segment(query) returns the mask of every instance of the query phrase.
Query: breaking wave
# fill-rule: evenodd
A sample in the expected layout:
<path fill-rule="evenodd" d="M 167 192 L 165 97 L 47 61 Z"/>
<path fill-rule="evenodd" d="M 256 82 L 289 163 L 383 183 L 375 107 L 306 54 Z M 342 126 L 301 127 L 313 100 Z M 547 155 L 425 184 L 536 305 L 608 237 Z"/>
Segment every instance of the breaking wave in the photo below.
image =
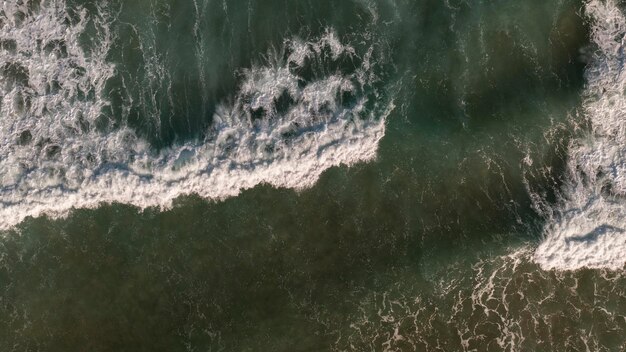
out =
<path fill-rule="evenodd" d="M 88 13 L 85 9 L 69 10 L 63 0 L 46 0 L 36 6 L 26 2 L 2 2 L 0 16 L 0 97 L 1 108 L 0 131 L 0 229 L 10 228 L 29 216 L 64 216 L 72 209 L 95 207 L 102 203 L 119 202 L 142 207 L 167 207 L 180 195 L 192 193 L 210 199 L 220 199 L 237 195 L 240 191 L 264 183 L 279 187 L 300 189 L 312 186 L 326 169 L 342 164 L 347 165 L 373 159 L 376 155 L 378 143 L 385 133 L 385 118 L 393 108 L 393 100 L 384 98 L 374 87 L 377 81 L 373 45 L 363 53 L 342 42 L 332 28 L 315 40 L 286 39 L 280 49 L 271 51 L 263 62 L 243 71 L 237 93 L 217 107 L 211 123 L 202 140 L 189 141 L 158 150 L 126 124 L 110 128 L 111 118 L 103 112 L 110 104 L 106 96 L 106 83 L 116 75 L 116 65 L 106 60 L 116 38 L 111 25 L 116 18 L 101 6 L 96 13 Z M 86 30 L 95 34 L 88 50 L 80 43 Z"/>
<path fill-rule="evenodd" d="M 582 267 L 620 269 L 626 262 L 626 94 L 626 72 L 624 68 L 626 36 L 626 19 L 614 0 L 601 1 L 591 0 L 586 5 L 586 12 L 592 23 L 591 38 L 595 51 L 586 70 L 587 85 L 583 96 L 583 110 L 592 128 L 586 137 L 575 141 L 570 147 L 567 174 L 568 181 L 563 190 L 563 198 L 558 207 L 557 215 L 549 221 L 545 229 L 545 237 L 535 253 L 534 258 L 544 269 L 574 270 Z"/>

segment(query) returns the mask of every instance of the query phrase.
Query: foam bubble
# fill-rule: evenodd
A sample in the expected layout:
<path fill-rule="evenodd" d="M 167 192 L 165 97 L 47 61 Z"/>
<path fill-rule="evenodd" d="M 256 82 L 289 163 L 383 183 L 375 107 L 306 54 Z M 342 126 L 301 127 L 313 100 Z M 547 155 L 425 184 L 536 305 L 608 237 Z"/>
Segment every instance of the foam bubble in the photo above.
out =
<path fill-rule="evenodd" d="M 20 2 L 4 2 L 0 16 L 0 89 L 2 118 L 0 122 L 0 229 L 10 228 L 29 216 L 65 216 L 72 208 L 92 208 L 104 203 L 119 202 L 142 207 L 167 207 L 180 195 L 193 193 L 209 199 L 224 199 L 263 183 L 279 187 L 299 189 L 312 186 L 326 169 L 340 165 L 349 165 L 375 158 L 379 141 L 385 133 L 385 118 L 394 106 L 371 87 L 377 78 L 372 70 L 371 51 L 359 56 L 353 47 L 343 44 L 331 29 L 314 41 L 289 39 L 262 64 L 253 66 L 244 72 L 239 88 L 230 101 L 219 106 L 204 140 L 192 141 L 156 151 L 130 128 L 123 125 L 114 129 L 105 126 L 110 118 L 102 113 L 109 104 L 105 92 L 105 83 L 116 74 L 114 65 L 106 61 L 107 53 L 116 39 L 110 30 L 113 19 L 103 7 L 98 14 L 89 14 L 85 9 L 69 12 L 63 0 L 43 0 L 39 9 L 29 8 Z M 97 34 L 88 52 L 78 43 L 88 24 L 93 24 Z M 333 71 L 310 65 L 328 65 L 336 67 Z"/>
<path fill-rule="evenodd" d="M 585 138 L 574 142 L 569 148 L 568 181 L 563 190 L 563 198 L 555 215 L 546 226 L 544 239 L 537 249 L 534 258 L 544 269 L 574 270 L 582 267 L 620 269 L 626 262 L 626 98 L 624 94 L 626 86 L 626 74 L 624 70 L 624 48 L 626 33 L 626 19 L 614 0 L 601 1 L 591 0 L 586 5 L 586 12 L 592 22 L 591 38 L 596 50 L 586 70 L 587 85 L 584 94 L 583 106 L 592 128 Z"/>

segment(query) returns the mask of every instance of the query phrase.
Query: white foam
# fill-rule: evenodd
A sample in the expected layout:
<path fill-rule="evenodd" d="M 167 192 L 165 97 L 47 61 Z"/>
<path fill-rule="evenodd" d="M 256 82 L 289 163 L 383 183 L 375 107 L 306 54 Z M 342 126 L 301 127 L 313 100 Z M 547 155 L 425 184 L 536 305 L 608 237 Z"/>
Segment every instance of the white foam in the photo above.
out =
<path fill-rule="evenodd" d="M 545 269 L 573 270 L 585 267 L 596 268 L 621 269 L 626 262 L 626 75 L 624 69 L 624 48 L 626 32 L 626 19 L 614 0 L 601 1 L 591 0 L 586 5 L 586 13 L 592 21 L 591 40 L 597 48 L 586 71 L 587 84 L 583 101 L 584 111 L 591 124 L 591 131 L 586 138 L 575 141 L 569 148 L 567 183 L 563 191 L 563 198 L 555 215 L 546 226 L 544 239 L 535 252 L 534 259 Z"/>
<path fill-rule="evenodd" d="M 271 57 L 266 63 L 251 68 L 245 72 L 239 89 L 230 102 L 219 106 L 204 140 L 177 145 L 157 153 L 129 127 L 123 127 L 107 132 L 99 132 L 95 127 L 109 103 L 104 95 L 105 84 L 115 73 L 115 67 L 104 59 L 116 37 L 109 31 L 111 19 L 103 8 L 99 14 L 89 14 L 83 10 L 78 18 L 71 21 L 63 0 L 43 0 L 40 9 L 28 9 L 14 1 L 3 1 L 0 32 L 0 67 L 7 68 L 1 73 L 0 164 L 0 229 L 8 229 L 29 216 L 65 216 L 72 208 L 93 208 L 103 203 L 120 202 L 143 207 L 170 207 L 175 197 L 193 193 L 209 199 L 225 199 L 262 183 L 280 187 L 300 189 L 312 186 L 326 169 L 340 165 L 350 165 L 375 158 L 379 141 L 385 133 L 385 117 L 393 108 L 393 103 L 376 102 L 376 109 L 366 108 L 368 100 L 379 100 L 374 90 L 363 93 L 376 78 L 371 69 L 370 52 L 359 58 L 362 62 L 353 73 L 332 72 L 303 84 L 292 70 L 305 64 L 306 58 L 319 59 L 325 50 L 330 52 L 330 60 L 336 60 L 342 55 L 356 58 L 355 49 L 341 43 L 332 29 L 316 41 L 286 40 L 283 48 L 289 55 Z M 99 31 L 94 46 L 88 53 L 79 44 L 79 37 L 91 20 Z M 277 104 L 281 97 L 286 97 L 288 103 Z M 349 103 L 342 101 L 346 95 L 352 99 Z M 265 116 L 256 119 L 255 112 Z"/>

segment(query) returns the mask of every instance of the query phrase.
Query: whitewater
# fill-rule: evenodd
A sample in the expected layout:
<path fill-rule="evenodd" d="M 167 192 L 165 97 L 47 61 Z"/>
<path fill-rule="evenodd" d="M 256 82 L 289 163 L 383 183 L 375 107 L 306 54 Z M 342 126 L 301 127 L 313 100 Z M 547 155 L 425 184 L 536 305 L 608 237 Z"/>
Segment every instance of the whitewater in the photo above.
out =
<path fill-rule="evenodd" d="M 184 194 L 195 194 L 208 199 L 225 199 L 260 184 L 299 189 L 311 187 L 324 171 L 333 166 L 352 164 L 375 159 L 379 142 L 385 133 L 385 118 L 393 109 L 393 102 L 382 98 L 373 86 L 378 79 L 374 71 L 373 44 L 363 53 L 343 43 L 331 27 L 319 37 L 306 40 L 295 36 L 285 39 L 281 46 L 269 52 L 261 62 L 243 70 L 237 91 L 217 107 L 209 127 L 202 138 L 157 149 L 130 127 L 105 113 L 111 104 L 106 95 L 106 83 L 117 74 L 116 64 L 107 61 L 107 55 L 118 38 L 111 29 L 116 17 L 103 4 L 95 14 L 80 8 L 70 14 L 64 0 L 47 0 L 36 6 L 14 2 L 3 2 L 0 17 L 0 138 L 0 229 L 8 229 L 30 216 L 64 217 L 73 208 L 93 208 L 103 203 L 119 202 L 140 207 L 170 207 L 174 199 Z M 322 66 L 342 62 L 354 62 L 354 69 L 328 72 Z M 95 33 L 87 50 L 79 41 L 88 28 Z M 301 77 L 304 71 L 318 72 L 314 77 Z"/>
<path fill-rule="evenodd" d="M 585 11 L 591 22 L 591 40 L 594 52 L 591 62 L 587 66 L 585 76 L 587 82 L 583 97 L 582 110 L 591 128 L 585 137 L 574 141 L 569 148 L 566 183 L 562 191 L 562 197 L 553 216 L 545 227 L 544 239 L 535 252 L 534 259 L 543 269 L 573 270 L 585 267 L 594 268 L 621 269 L 626 261 L 626 95 L 626 72 L 624 68 L 624 47 L 626 39 L 626 18 L 614 0 L 604 2 L 592 0 L 586 4 Z"/>
<path fill-rule="evenodd" d="M 181 195 L 195 194 L 207 199 L 222 200 L 261 184 L 299 190 L 313 186 L 327 168 L 373 160 L 385 131 L 386 117 L 394 110 L 394 102 L 375 87 L 379 79 L 376 68 L 382 60 L 375 52 L 375 43 L 368 43 L 368 50 L 360 50 L 342 41 L 332 28 L 315 38 L 290 37 L 241 72 L 236 91 L 216 107 L 209 126 L 200 138 L 157 149 L 121 118 L 109 115 L 111 103 L 107 96 L 107 83 L 118 74 L 119 64 L 106 60 L 118 39 L 114 30 L 115 12 L 102 3 L 95 14 L 81 8 L 69 10 L 64 0 L 47 0 L 36 6 L 28 2 L 2 2 L 0 17 L 0 141 L 0 229 L 7 230 L 29 217 L 63 217 L 75 208 L 94 208 L 105 203 L 122 203 L 144 208 L 153 207 L 168 208 Z M 595 51 L 586 69 L 582 108 L 591 128 L 585 137 L 571 142 L 564 186 L 553 212 L 546 221 L 543 238 L 532 257 L 544 269 L 573 270 L 585 267 L 619 269 L 625 264 L 626 246 L 626 76 L 623 69 L 626 19 L 614 1 L 591 1 L 585 4 L 585 14 L 591 22 L 591 43 Z M 87 49 L 81 39 L 88 30 L 91 36 Z M 344 63 L 353 62 L 353 68 L 346 70 Z M 317 73 L 311 77 L 304 77 L 308 71 Z M 335 72 L 325 67 L 339 67 Z"/>

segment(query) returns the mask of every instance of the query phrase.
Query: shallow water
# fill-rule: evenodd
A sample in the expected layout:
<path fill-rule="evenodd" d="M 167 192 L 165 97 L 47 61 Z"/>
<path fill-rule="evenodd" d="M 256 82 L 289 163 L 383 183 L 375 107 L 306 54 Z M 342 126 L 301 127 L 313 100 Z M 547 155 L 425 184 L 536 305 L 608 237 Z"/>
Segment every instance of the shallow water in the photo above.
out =
<path fill-rule="evenodd" d="M 623 38 L 626 30 L 621 9 L 612 1 L 306 1 L 143 1 L 11 0 L 0 6 L 0 317 L 0 349 L 8 351 L 457 351 L 621 350 L 626 342 L 626 288 L 623 268 L 621 135 Z"/>

